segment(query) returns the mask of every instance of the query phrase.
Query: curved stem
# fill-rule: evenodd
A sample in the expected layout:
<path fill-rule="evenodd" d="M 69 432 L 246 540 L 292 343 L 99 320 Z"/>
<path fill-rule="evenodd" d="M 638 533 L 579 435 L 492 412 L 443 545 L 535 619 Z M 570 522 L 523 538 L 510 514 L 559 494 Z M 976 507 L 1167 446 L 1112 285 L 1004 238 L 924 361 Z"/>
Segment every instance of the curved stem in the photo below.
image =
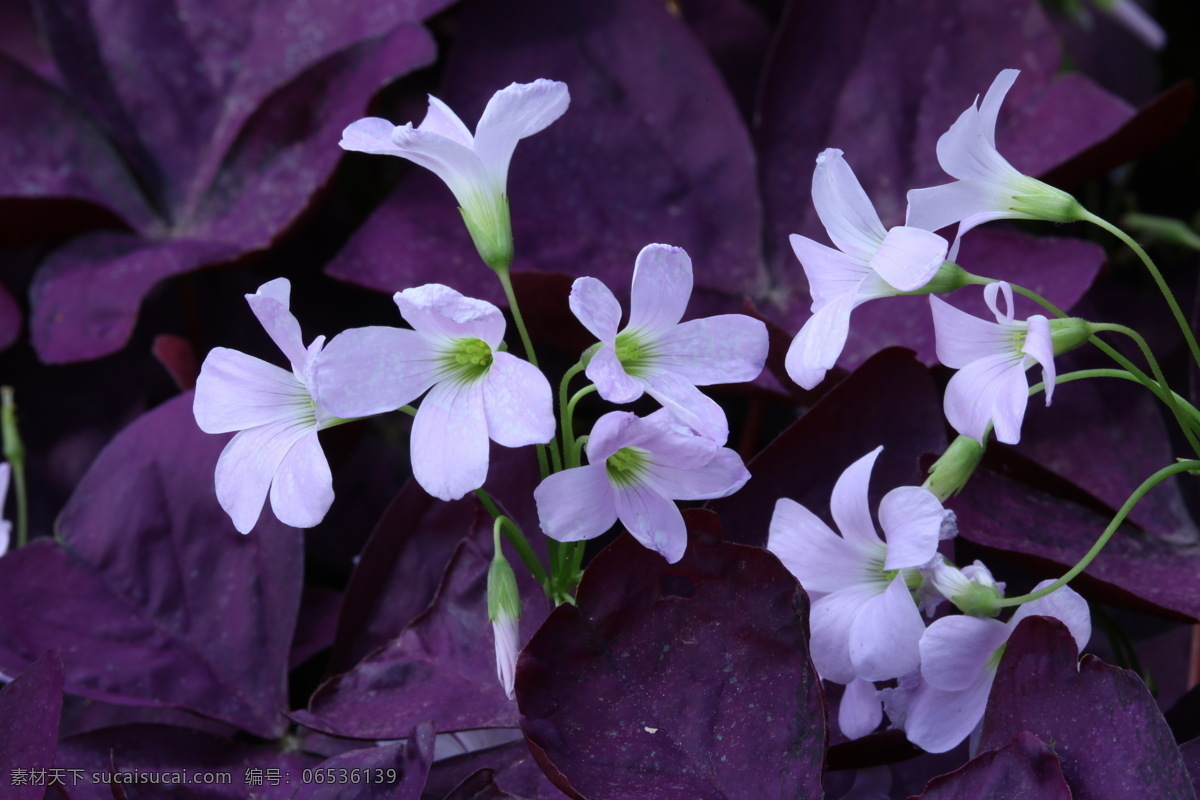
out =
<path fill-rule="evenodd" d="M 1051 584 L 1031 593 L 999 601 L 998 606 L 1003 607 L 1017 606 L 1043 597 L 1062 587 L 1085 570 L 1100 552 L 1138 502 L 1156 485 L 1166 478 L 1179 473 L 1200 471 L 1200 460 L 1189 460 L 1175 463 L 1157 471 L 1139 485 L 1121 507 L 1092 547 L 1079 562 L 1060 578 Z"/>
<path fill-rule="evenodd" d="M 521 529 L 509 518 L 501 513 L 488 493 L 482 489 L 476 489 L 475 494 L 493 518 L 496 524 L 502 527 L 506 536 L 535 579 L 549 594 L 551 585 L 545 570 L 537 556 L 528 543 Z"/>
<path fill-rule="evenodd" d="M 1173 315 L 1184 336 L 1195 362 L 1200 366 L 1200 347 L 1176 299 L 1155 264 L 1143 248 L 1131 237 L 1118 227 L 1089 212 L 1085 212 L 1084 220 L 1091 222 L 1112 234 L 1134 251 L 1149 272 L 1165 299 Z"/>
<path fill-rule="evenodd" d="M 1196 454 L 1200 456 L 1200 444 L 1192 431 L 1192 426 L 1175 402 L 1175 393 L 1170 390 L 1165 377 L 1150 348 L 1141 335 L 1134 330 L 1125 326 L 1105 323 L 1093 325 L 1093 329 L 1099 331 L 1111 331 L 1121 333 L 1132 339 L 1138 346 L 1151 369 L 1158 384 L 1164 393 L 1160 397 L 1168 406 L 1175 417 L 1190 445 Z M 1090 340 L 1097 340 L 1094 335 Z"/>
<path fill-rule="evenodd" d="M 1125 370 L 1108 368 L 1096 368 L 1075 371 L 1057 375 L 1055 381 L 1056 385 L 1072 382 L 1078 380 L 1092 378 L 1115 378 L 1141 384 L 1138 379 Z M 1172 393 L 1176 404 L 1191 418 L 1194 427 L 1200 427 L 1200 410 L 1187 401 L 1176 393 Z M 1030 396 L 1044 389 L 1044 383 L 1040 382 L 1031 387 Z M 1155 384 L 1152 389 L 1155 395 L 1165 402 L 1161 388 Z"/>
<path fill-rule="evenodd" d="M 582 359 L 565 372 L 560 382 L 559 392 L 560 422 L 562 435 L 563 455 L 566 468 L 579 465 L 573 462 L 574 438 L 572 415 L 574 406 L 569 399 L 569 385 L 571 380 L 585 369 Z"/>

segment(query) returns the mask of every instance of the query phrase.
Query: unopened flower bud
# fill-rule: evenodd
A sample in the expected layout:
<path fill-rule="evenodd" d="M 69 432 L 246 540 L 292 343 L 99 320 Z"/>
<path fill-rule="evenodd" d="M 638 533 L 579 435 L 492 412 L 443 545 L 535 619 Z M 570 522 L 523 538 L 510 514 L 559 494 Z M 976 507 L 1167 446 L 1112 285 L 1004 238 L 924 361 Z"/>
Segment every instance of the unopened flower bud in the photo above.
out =
<path fill-rule="evenodd" d="M 939 501 L 943 502 L 963 489 L 981 460 L 984 451 L 982 445 L 971 437 L 959 435 L 930 469 L 930 474 L 924 485 Z"/>
<path fill-rule="evenodd" d="M 520 615 L 520 596 L 513 570 L 497 546 L 495 556 L 489 568 L 487 589 L 488 615 L 493 627 L 498 678 L 504 688 L 509 699 L 514 699 L 515 669 L 520 646 L 519 621 Z"/>
<path fill-rule="evenodd" d="M 989 570 L 979 561 L 962 570 L 944 561 L 934 566 L 930 574 L 932 584 L 942 596 L 949 600 L 966 615 L 978 617 L 995 617 L 1001 609 L 997 602 L 1003 598 L 1003 589 L 993 578 Z"/>

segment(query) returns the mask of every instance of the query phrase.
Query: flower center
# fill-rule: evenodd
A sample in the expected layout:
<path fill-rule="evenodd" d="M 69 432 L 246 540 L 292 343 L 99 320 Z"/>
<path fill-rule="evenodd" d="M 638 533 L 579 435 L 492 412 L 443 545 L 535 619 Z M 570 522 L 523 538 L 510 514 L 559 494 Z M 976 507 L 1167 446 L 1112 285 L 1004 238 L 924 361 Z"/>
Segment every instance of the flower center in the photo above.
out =
<path fill-rule="evenodd" d="M 464 381 L 473 381 L 486 374 L 494 359 L 490 346 L 480 339 L 474 338 L 463 338 L 455 340 L 446 355 L 450 371 L 457 377 Z"/>
<path fill-rule="evenodd" d="M 619 486 L 629 486 L 636 483 L 645 470 L 648 460 L 646 451 L 630 446 L 621 449 L 606 459 L 605 465 L 607 474 L 611 482 Z"/>
<path fill-rule="evenodd" d="M 653 347 L 641 331 L 631 330 L 626 330 L 617 335 L 615 342 L 615 352 L 626 373 L 634 377 L 641 377 L 652 363 L 654 359 Z"/>

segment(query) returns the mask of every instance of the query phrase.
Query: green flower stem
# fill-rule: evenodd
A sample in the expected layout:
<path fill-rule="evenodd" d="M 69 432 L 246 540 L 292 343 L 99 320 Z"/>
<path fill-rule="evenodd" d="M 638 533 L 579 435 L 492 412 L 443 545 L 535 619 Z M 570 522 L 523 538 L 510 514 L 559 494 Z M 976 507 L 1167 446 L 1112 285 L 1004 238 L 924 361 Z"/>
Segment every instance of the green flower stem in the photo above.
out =
<path fill-rule="evenodd" d="M 1200 444 L 1192 430 L 1191 420 L 1186 418 L 1175 401 L 1175 394 L 1169 387 L 1158 363 L 1144 338 L 1134 330 L 1125 326 L 1105 323 L 1093 325 L 1093 329 L 1100 331 L 1111 331 L 1123 334 L 1132 339 L 1137 345 L 1150 367 L 1159 386 L 1162 390 L 1161 398 L 1168 406 L 1175 417 L 1190 445 L 1196 454 L 1200 456 Z"/>
<path fill-rule="evenodd" d="M 1119 510 L 1092 547 L 1077 564 L 1055 582 L 1043 588 L 1025 595 L 1003 599 L 997 604 L 1001 607 L 1017 606 L 1046 596 L 1065 585 L 1085 570 L 1099 553 L 1135 506 L 1151 489 L 1166 478 L 1179 473 L 1200 471 L 1200 460 L 1187 460 L 1172 464 L 1157 471 L 1136 488 Z"/>
<path fill-rule="evenodd" d="M 573 453 L 574 463 L 577 465 L 581 465 L 582 461 L 582 454 L 588 440 L 588 435 L 583 435 L 576 440 Z"/>
<path fill-rule="evenodd" d="M 1200 366 L 1200 347 L 1176 299 L 1153 261 L 1142 247 L 1131 237 L 1118 227 L 1089 212 L 1085 212 L 1084 219 L 1109 232 L 1133 250 L 1146 267 L 1165 299 L 1174 317 L 1184 336 L 1195 362 Z"/>
<path fill-rule="evenodd" d="M 7 386 L 0 387 L 0 437 L 3 441 L 3 456 L 10 464 L 17 509 L 16 530 L 16 548 L 24 547 L 28 540 L 28 509 L 25 466 L 25 453 L 16 422 L 16 408 L 13 389 Z M 0 513 L 3 509 L 4 497 L 0 495 Z"/>
<path fill-rule="evenodd" d="M 1183 220 L 1134 212 L 1126 215 L 1122 221 L 1124 225 L 1137 231 L 1142 231 L 1163 241 L 1188 247 L 1200 251 L 1200 236 L 1193 228 L 1186 224 Z"/>
<path fill-rule="evenodd" d="M 496 524 L 503 528 L 505 535 L 535 579 L 542 585 L 547 594 L 551 593 L 551 583 L 542 564 L 528 543 L 521 529 L 510 519 L 501 513 L 488 493 L 482 489 L 476 489 L 475 494 L 493 518 Z"/>
<path fill-rule="evenodd" d="M 560 382 L 559 393 L 560 417 L 563 456 L 566 468 L 579 465 L 573 462 L 574 442 L 573 421 L 572 417 L 574 405 L 569 399 L 569 385 L 571 380 L 585 369 L 582 359 L 565 372 Z"/>
<path fill-rule="evenodd" d="M 1097 368 L 1070 372 L 1056 375 L 1056 385 L 1089 378 L 1116 378 L 1138 383 L 1138 379 L 1125 370 L 1106 368 Z M 1200 410 L 1178 395 L 1173 393 L 1175 401 L 1191 420 L 1194 427 L 1200 428 Z M 1044 389 L 1044 383 L 1039 382 L 1030 388 L 1030 396 Z M 1155 385 L 1154 390 L 1155 395 L 1165 402 L 1161 388 Z"/>

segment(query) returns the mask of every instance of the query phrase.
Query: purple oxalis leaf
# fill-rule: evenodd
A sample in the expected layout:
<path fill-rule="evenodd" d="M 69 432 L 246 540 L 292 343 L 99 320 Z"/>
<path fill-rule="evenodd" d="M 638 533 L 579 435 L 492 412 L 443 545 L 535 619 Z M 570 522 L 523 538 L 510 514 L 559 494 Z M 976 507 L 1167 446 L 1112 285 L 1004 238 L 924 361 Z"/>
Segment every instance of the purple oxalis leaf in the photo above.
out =
<path fill-rule="evenodd" d="M 710 511 L 687 511 L 689 546 L 681 561 L 672 565 L 625 534 L 598 555 L 586 571 L 574 605 L 564 604 L 554 611 L 523 652 L 518 666 L 517 689 L 523 728 L 533 752 L 556 785 L 575 798 L 699 798 L 819 796 L 826 731 L 824 701 L 807 650 L 807 598 L 794 579 L 773 556 L 763 550 L 719 541 L 720 525 Z"/>
<path fill-rule="evenodd" d="M 297 788 L 292 800 L 420 800 L 433 760 L 435 733 L 430 723 L 423 723 L 414 728 L 409 737 L 404 741 L 342 753 L 321 763 L 316 770 L 334 770 L 333 775 L 345 774 L 341 770 L 349 770 L 351 775 L 368 775 L 367 782 L 355 781 L 332 785 L 310 783 Z M 389 776 L 389 771 L 395 771 L 395 781 L 378 780 L 377 775 Z"/>
<path fill-rule="evenodd" d="M 1008 800 L 1019 797 L 1029 800 L 1072 800 L 1072 795 L 1063 775 L 1058 757 L 1045 743 L 1029 732 L 1021 731 L 1008 745 L 981 753 L 955 772 L 933 779 L 917 800 Z"/>
<path fill-rule="evenodd" d="M 568 83 L 572 103 L 564 116 L 544 131 L 520 143 L 510 169 L 508 185 L 516 251 L 513 268 L 595 276 L 626 296 L 634 257 L 645 244 L 656 241 L 684 247 L 695 262 L 696 287 L 738 297 L 761 288 L 760 215 L 749 135 L 719 74 L 690 30 L 661 4 L 619 0 L 579 4 L 540 0 L 522 0 L 500 6 L 482 1 L 464 6 L 439 96 L 473 128 L 490 94 L 511 82 L 546 77 Z M 331 275 L 383 291 L 445 279 L 447 271 L 478 281 L 473 294 L 500 302 L 502 295 L 479 260 L 449 191 L 425 170 L 413 169 L 328 268 Z"/>
<path fill-rule="evenodd" d="M 386 83 L 433 60 L 433 40 L 414 20 L 446 4 L 439 0 L 384 4 L 355 2 L 332 11 L 318 3 L 262 3 L 251 13 L 218 13 L 209 8 L 72 0 L 39 4 L 42 23 L 73 100 L 13 62 L 0 63 L 0 79 L 18 94 L 21 124 L 0 125 L 0 143 L 16 168 L 0 182 L 0 197 L 77 197 L 109 207 L 134 230 L 70 246 L 53 257 L 34 279 L 32 323 L 35 345 L 44 361 L 59 362 L 98 357 L 118 349 L 130 336 L 142 298 L 158 280 L 207 264 L 220 263 L 269 246 L 306 207 L 341 157 L 335 141 L 346 119 L 361 114 L 372 94 Z"/>
<path fill-rule="evenodd" d="M 1148 689 L 1134 673 L 1111 666 L 1090 655 L 1077 664 L 1077 647 L 1064 625 L 1054 619 L 1034 617 L 1022 621 L 1008 641 L 989 700 L 982 725 L 980 748 L 1001 748 L 1024 729 L 1052 746 L 1075 800 L 1141 798 L 1194 800 L 1195 794 L 1172 734 Z"/>
<path fill-rule="evenodd" d="M 1200 794 L 1200 738 L 1193 739 L 1181 745 L 1180 750 L 1185 766 L 1192 781 L 1194 789 Z"/>
<path fill-rule="evenodd" d="M 0 691 L 0 784 L 5 786 L 4 796 L 13 800 L 41 800 L 45 793 L 44 784 L 14 785 L 14 770 L 34 771 L 48 769 L 54 765 L 63 695 L 63 664 L 57 651 L 50 651 L 41 657 Z"/>
<path fill-rule="evenodd" d="M 424 800 L 446 800 L 473 797 L 466 791 L 471 788 L 480 795 L 480 800 L 507 797 L 503 792 L 510 791 L 514 796 L 528 800 L 562 800 L 564 794 L 551 783 L 533 757 L 523 737 L 517 741 L 436 761 L 431 770 Z"/>
<path fill-rule="evenodd" d="M 126 725 L 94 731 L 65 739 L 59 745 L 56 767 L 78 771 L 78 775 L 69 773 L 65 781 L 71 800 L 159 800 L 164 797 L 199 798 L 206 800 L 289 800 L 302 780 L 304 770 L 316 766 L 321 759 L 293 750 L 284 750 L 278 743 L 248 744 L 201 731 L 163 725 Z M 154 783 L 148 778 L 116 784 L 111 776 L 115 773 L 167 776 Z M 267 781 L 267 770 L 278 771 L 279 781 Z"/>
<path fill-rule="evenodd" d="M 370 739 L 403 737 L 418 721 L 431 720 L 439 731 L 511 726 L 516 722 L 516 705 L 507 698 L 497 678 L 491 626 L 487 620 L 486 581 L 492 554 L 492 519 L 480 508 L 467 529 L 471 534 L 457 544 L 434 599 L 426 611 L 393 640 L 376 650 L 351 670 L 324 683 L 312 697 L 307 711 L 293 712 L 292 717 L 307 726 L 336 736 Z M 507 553 L 518 579 L 522 598 L 522 640 L 527 640 L 545 617 L 549 600 L 512 553 Z"/>
<path fill-rule="evenodd" d="M 827 242 L 809 196 L 816 155 L 827 146 L 841 147 L 886 226 L 903 224 L 908 190 L 950 182 L 935 160 L 936 140 L 1004 67 L 1019 67 L 1023 72 L 1001 111 L 996 145 L 1016 168 L 1037 176 L 1113 133 L 1132 115 L 1129 107 L 1077 75 L 1055 78 L 1061 62 L 1057 37 L 1036 0 L 999 4 L 976 0 L 944 6 L 910 0 L 888 3 L 859 0 L 838 4 L 793 3 L 779 33 L 760 96 L 758 140 L 767 222 L 767 261 L 773 287 L 764 310 L 794 331 L 808 318 L 810 300 L 803 270 L 788 246 L 787 235 L 796 233 Z M 927 310 L 918 315 L 921 334 L 911 341 L 913 323 L 907 314 L 898 325 L 889 299 L 858 310 L 844 359 L 852 367 L 885 344 L 899 341 L 916 348 L 923 361 L 932 362 L 932 327 Z M 1075 298 L 1088 286 L 1100 262 L 1096 248 L 1078 248 L 1064 270 L 1070 292 Z M 988 268 L 1020 265 L 1021 255 L 992 253 Z M 984 270 L 965 250 L 960 261 L 969 271 Z"/>
<path fill-rule="evenodd" d="M 108 445 L 76 489 L 58 521 L 62 546 L 45 538 L 0 558 L 0 670 L 13 674 L 47 648 L 63 648 L 67 691 L 116 703 L 183 708 L 235 724 L 260 736 L 275 737 L 283 732 L 288 656 L 301 593 L 302 543 L 299 532 L 268 518 L 250 535 L 240 536 L 216 501 L 211 475 L 227 437 L 208 436 L 194 426 L 190 394 L 175 398 L 137 420 Z"/>
<path fill-rule="evenodd" d="M 897 485 L 920 485 L 924 479 L 917 460 L 925 453 L 939 454 L 947 447 L 938 396 L 929 372 L 906 351 L 894 347 L 874 356 L 828 393 L 817 404 L 746 465 L 752 477 L 735 495 L 708 504 L 725 520 L 737 520 L 728 533 L 729 539 L 754 545 L 764 545 L 775 503 L 781 497 L 788 497 L 821 515 L 828 506 L 831 489 L 842 469 L 876 447 L 883 445 L 872 483 L 875 498 Z M 903 398 L 899 401 L 880 403 L 880 398 Z"/>
<path fill-rule="evenodd" d="M 1045 577 L 1057 577 L 1084 555 L 1103 531 L 1115 512 L 1095 497 L 1010 451 L 994 469 L 986 462 L 973 476 L 963 492 L 946 503 L 958 516 L 959 537 L 983 546 L 1005 552 Z M 1200 619 L 1200 588 L 1195 579 L 1200 560 L 1196 545 L 1200 536 L 1192 526 L 1161 533 L 1125 522 L 1074 585 L 1087 597 L 1175 619 Z M 1178 484 L 1179 478 L 1168 478 L 1168 482 Z"/>

